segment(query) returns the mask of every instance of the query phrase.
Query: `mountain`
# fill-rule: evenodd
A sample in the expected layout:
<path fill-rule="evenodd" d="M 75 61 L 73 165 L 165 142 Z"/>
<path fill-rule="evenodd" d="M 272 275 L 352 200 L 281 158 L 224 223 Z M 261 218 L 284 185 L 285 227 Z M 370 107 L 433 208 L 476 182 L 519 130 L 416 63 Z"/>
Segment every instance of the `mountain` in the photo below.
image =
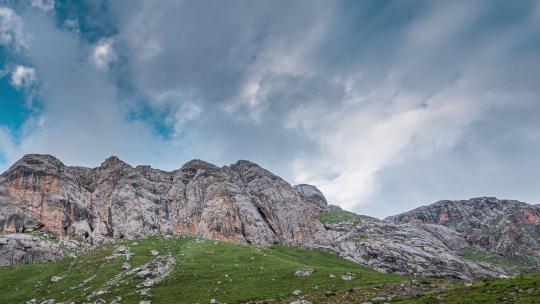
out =
<path fill-rule="evenodd" d="M 249 161 L 239 161 L 229 166 L 218 167 L 200 160 L 192 160 L 177 170 L 168 172 L 145 166 L 134 167 L 112 156 L 95 168 L 67 166 L 53 156 L 33 154 L 24 156 L 0 176 L 0 265 L 22 264 L 83 255 L 94 248 L 125 239 L 133 240 L 155 236 L 168 237 L 188 236 L 258 246 L 281 244 L 327 251 L 382 272 L 418 277 L 473 279 L 504 276 L 533 270 L 538 267 L 538 206 L 512 201 L 499 201 L 495 199 L 474 199 L 467 203 L 445 201 L 382 220 L 348 212 L 328 203 L 323 193 L 314 186 L 304 184 L 293 186 L 274 174 Z"/>
<path fill-rule="evenodd" d="M 487 252 L 507 257 L 526 257 L 531 256 L 540 257 L 540 206 L 525 203 L 513 200 L 502 200 L 492 197 L 481 197 L 468 200 L 452 201 L 447 200 L 437 202 L 431 205 L 422 207 L 397 215 L 386 218 L 393 223 L 417 223 L 442 225 L 463 234 L 468 242 Z"/>
<path fill-rule="evenodd" d="M 27 232 L 35 230 L 44 230 L 54 234 L 74 236 L 92 243 L 99 243 L 104 237 L 135 238 L 159 235 L 191 235 L 205 238 L 263 245 L 281 242 L 296 244 L 307 243 L 325 232 L 323 226 L 315 219 L 316 213 L 310 202 L 304 200 L 297 190 L 280 178 L 249 161 L 239 161 L 233 165 L 220 168 L 200 160 L 190 161 L 178 170 L 167 172 L 144 166 L 132 167 L 116 157 L 110 157 L 97 168 L 69 167 L 51 155 L 26 155 L 0 176 L 0 232 Z"/>

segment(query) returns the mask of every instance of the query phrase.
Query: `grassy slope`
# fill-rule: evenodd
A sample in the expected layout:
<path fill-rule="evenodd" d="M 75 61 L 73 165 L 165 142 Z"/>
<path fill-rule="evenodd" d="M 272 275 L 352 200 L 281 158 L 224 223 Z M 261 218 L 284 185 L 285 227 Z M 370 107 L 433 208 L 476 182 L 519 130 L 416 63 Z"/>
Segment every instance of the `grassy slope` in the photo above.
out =
<path fill-rule="evenodd" d="M 258 299 L 287 298 L 293 299 L 291 292 L 299 288 L 304 294 L 318 292 L 346 290 L 355 287 L 367 287 L 377 283 L 406 281 L 406 277 L 384 274 L 368 269 L 333 255 L 299 248 L 278 246 L 260 249 L 253 246 L 237 245 L 224 242 L 202 241 L 189 238 L 166 240 L 158 237 L 142 240 L 121 242 L 130 248 L 135 254 L 130 261 L 132 266 L 141 265 L 153 259 L 149 252 L 154 248 L 162 254 L 169 252 L 176 258 L 176 265 L 172 273 L 162 282 L 152 289 L 152 303 L 209 303 L 210 299 L 214 298 L 221 302 L 234 303 Z M 116 258 L 109 261 L 105 258 L 113 253 L 116 245 L 108 245 L 99 248 L 82 257 L 75 259 L 65 259 L 57 262 L 0 268 L 0 303 L 22 303 L 34 297 L 40 300 L 53 298 L 59 301 L 71 300 L 77 302 L 89 301 L 84 296 L 91 291 L 99 289 L 109 280 L 121 271 L 121 265 L 125 261 L 123 257 Z M 123 299 L 122 303 L 138 303 L 139 295 L 134 292 L 135 286 L 141 279 L 133 278 L 126 280 L 111 292 L 99 297 L 109 301 L 120 295 Z M 310 266 L 316 270 L 310 277 L 295 277 L 293 272 Z M 351 281 L 341 280 L 341 274 L 354 273 L 356 277 Z M 92 275 L 96 277 L 82 287 L 74 288 Z M 62 276 L 62 280 L 53 284 L 50 279 L 53 275 Z M 330 274 L 334 274 L 336 278 L 330 278 Z M 319 286 L 318 290 L 313 288 Z"/>
<path fill-rule="evenodd" d="M 426 297 L 412 301 L 407 301 L 407 303 L 474 303 L 540 303 L 540 273 L 534 274 L 507 279 L 491 280 L 477 283 L 471 286 L 452 289 L 446 292 Z"/>
<path fill-rule="evenodd" d="M 310 295 L 306 298 L 314 303 L 330 303 L 334 304 L 345 303 L 361 303 L 368 302 L 377 304 L 388 302 L 394 303 L 421 304 L 443 303 L 450 304 L 479 304 L 512 303 L 529 304 L 540 303 L 540 273 L 506 279 L 496 279 L 470 284 L 463 282 L 446 280 L 430 280 L 420 279 L 414 284 L 407 282 L 403 284 L 381 284 L 372 288 L 356 289 L 340 292 L 330 296 L 322 294 Z M 389 295 L 397 295 L 390 300 Z M 408 286 L 414 285 L 414 287 L 402 287 L 403 285 Z M 377 298 L 382 296 L 384 299 Z M 408 292 L 403 291 L 408 289 Z"/>
<path fill-rule="evenodd" d="M 485 252 L 478 250 L 473 247 L 463 248 L 460 252 L 460 256 L 465 259 L 478 262 L 482 262 L 492 264 L 492 265 L 506 269 L 510 274 L 517 274 L 525 272 L 533 267 L 540 262 L 539 258 L 531 257 L 515 257 L 511 258 L 502 256 L 497 254 L 493 254 Z"/>

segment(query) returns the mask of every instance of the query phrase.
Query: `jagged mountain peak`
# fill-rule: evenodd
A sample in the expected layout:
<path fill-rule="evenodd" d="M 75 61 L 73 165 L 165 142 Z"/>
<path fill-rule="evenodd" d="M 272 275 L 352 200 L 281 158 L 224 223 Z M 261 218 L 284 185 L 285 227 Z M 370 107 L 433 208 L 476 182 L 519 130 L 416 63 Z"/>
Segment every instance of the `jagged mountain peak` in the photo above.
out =
<path fill-rule="evenodd" d="M 307 184 L 299 184 L 294 186 L 295 189 L 299 191 L 304 198 L 308 201 L 314 204 L 320 208 L 326 208 L 328 205 L 328 203 L 325 196 L 324 195 L 316 186 Z"/>
<path fill-rule="evenodd" d="M 36 167 L 60 168 L 65 167 L 64 163 L 54 156 L 47 154 L 27 154 L 13 164 L 7 171 L 21 167 Z"/>
<path fill-rule="evenodd" d="M 200 169 L 204 170 L 213 169 L 218 169 L 220 168 L 215 165 L 210 163 L 203 160 L 197 159 L 193 159 L 184 164 L 180 169 L 181 171 L 188 170 L 196 170 Z"/>
<path fill-rule="evenodd" d="M 110 156 L 104 160 L 100 165 L 100 168 L 112 168 L 120 166 L 127 166 L 131 167 L 130 165 L 120 159 L 119 157 L 115 156 Z"/>

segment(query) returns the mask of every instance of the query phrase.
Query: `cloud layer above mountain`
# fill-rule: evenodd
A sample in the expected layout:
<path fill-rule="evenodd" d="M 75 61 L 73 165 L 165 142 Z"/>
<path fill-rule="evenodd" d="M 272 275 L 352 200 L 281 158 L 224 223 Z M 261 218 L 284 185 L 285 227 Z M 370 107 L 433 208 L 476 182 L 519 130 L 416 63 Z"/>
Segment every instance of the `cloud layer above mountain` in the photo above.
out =
<path fill-rule="evenodd" d="M 540 192 L 534 173 L 540 171 L 540 1 L 165 1 L 21 1 L 0 1 L 0 87 L 2 95 L 0 119 L 0 161 L 4 168 L 25 153 L 51 153 L 70 164 L 95 165 L 112 153 L 133 164 L 148 163 L 161 169 L 173 169 L 195 157 L 222 165 L 244 158 L 254 161 L 295 183 L 311 183 L 319 186 L 331 201 L 351 210 L 383 217 L 440 199 L 455 199 L 486 195 L 540 202 Z"/>

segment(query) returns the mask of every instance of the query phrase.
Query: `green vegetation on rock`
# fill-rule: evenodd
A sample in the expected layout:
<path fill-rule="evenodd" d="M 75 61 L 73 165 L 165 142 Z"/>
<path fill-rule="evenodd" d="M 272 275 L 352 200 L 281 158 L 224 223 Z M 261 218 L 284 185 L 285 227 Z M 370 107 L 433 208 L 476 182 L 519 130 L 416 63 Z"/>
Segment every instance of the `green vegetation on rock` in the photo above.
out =
<path fill-rule="evenodd" d="M 460 256 L 463 258 L 471 261 L 488 263 L 500 267 L 502 267 L 510 271 L 519 272 L 533 266 L 538 262 L 534 258 L 530 257 L 514 257 L 512 258 L 486 252 L 479 250 L 473 247 L 467 247 L 460 250 Z"/>
<path fill-rule="evenodd" d="M 342 211 L 329 211 L 320 213 L 318 216 L 319 221 L 324 224 L 330 224 L 347 223 L 349 227 L 353 227 L 366 220 L 377 220 L 375 218 L 363 215 L 359 215 L 348 211 L 340 210 Z"/>

